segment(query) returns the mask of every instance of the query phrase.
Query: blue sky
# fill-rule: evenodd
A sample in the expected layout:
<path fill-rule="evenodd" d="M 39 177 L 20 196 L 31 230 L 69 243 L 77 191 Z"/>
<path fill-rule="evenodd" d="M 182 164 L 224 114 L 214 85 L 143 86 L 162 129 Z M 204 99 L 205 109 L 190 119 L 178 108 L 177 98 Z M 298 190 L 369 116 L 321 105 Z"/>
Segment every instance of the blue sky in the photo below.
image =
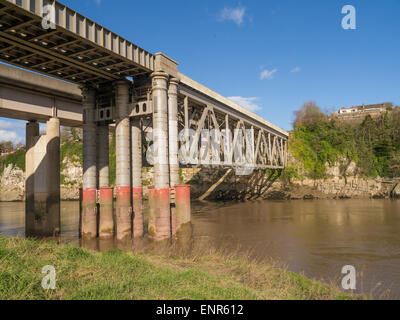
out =
<path fill-rule="evenodd" d="M 225 96 L 230 97 L 261 116 L 285 129 L 292 129 L 293 112 L 308 100 L 313 100 L 324 110 L 336 110 L 344 106 L 389 102 L 400 106 L 400 0 L 343 0 L 279 0 L 217 1 L 205 0 L 199 1 L 185 0 L 163 1 L 89 0 L 64 0 L 63 3 L 103 25 L 152 53 L 161 51 L 179 62 L 180 71 Z M 343 30 L 342 25 L 342 7 L 349 4 L 356 8 L 356 30 Z M 6 128 L 8 121 L 0 122 L 0 139 Z M 24 139 L 24 130 L 16 130 L 17 137 Z"/>

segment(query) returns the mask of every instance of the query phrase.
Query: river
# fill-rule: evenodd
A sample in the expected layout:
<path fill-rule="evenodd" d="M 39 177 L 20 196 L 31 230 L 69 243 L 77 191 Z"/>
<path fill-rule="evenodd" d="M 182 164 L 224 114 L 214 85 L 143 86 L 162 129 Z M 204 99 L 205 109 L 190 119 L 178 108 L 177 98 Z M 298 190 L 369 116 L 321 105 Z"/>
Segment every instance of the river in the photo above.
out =
<path fill-rule="evenodd" d="M 400 200 L 315 200 L 311 201 L 260 201 L 230 204 L 193 202 L 192 219 L 194 241 L 205 241 L 217 247 L 229 243 L 228 248 L 250 251 L 255 258 L 271 258 L 285 266 L 290 270 L 316 279 L 332 282 L 339 286 L 343 277 L 341 273 L 343 266 L 348 265 L 354 266 L 357 272 L 357 292 L 371 294 L 377 298 L 400 299 Z M 24 236 L 24 203 L 0 203 L 0 233 L 6 236 Z M 62 241 L 77 243 L 79 202 L 62 202 Z"/>

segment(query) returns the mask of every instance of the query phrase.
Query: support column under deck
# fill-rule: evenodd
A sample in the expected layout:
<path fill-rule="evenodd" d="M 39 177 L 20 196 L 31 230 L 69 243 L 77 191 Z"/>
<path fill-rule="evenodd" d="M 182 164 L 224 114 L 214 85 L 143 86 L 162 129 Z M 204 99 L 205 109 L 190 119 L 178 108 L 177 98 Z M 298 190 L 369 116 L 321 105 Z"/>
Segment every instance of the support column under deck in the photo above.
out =
<path fill-rule="evenodd" d="M 46 125 L 46 134 L 39 137 L 39 128 L 37 123 L 31 122 L 27 125 L 27 141 L 26 168 L 26 236 L 43 237 L 58 236 L 60 232 L 60 130 L 60 121 L 56 118 L 51 118 Z"/>
<path fill-rule="evenodd" d="M 48 173 L 48 178 L 47 197 L 46 201 L 48 213 L 47 219 L 50 224 L 48 227 L 48 234 L 59 234 L 61 230 L 60 203 L 60 120 L 57 118 L 52 118 L 46 123 L 47 151 L 46 149 L 48 165 L 46 169 Z"/>
<path fill-rule="evenodd" d="M 34 230 L 34 199 L 34 189 L 35 167 L 34 169 L 35 145 L 36 141 L 39 135 L 39 124 L 35 121 L 29 121 L 26 126 L 26 148 L 25 175 L 26 173 L 25 182 L 25 196 L 26 200 L 25 207 L 25 212 L 26 216 L 25 223 L 25 229 L 27 234 L 32 234 Z"/>
<path fill-rule="evenodd" d="M 103 124 L 98 126 L 97 127 L 97 142 L 98 178 L 98 184 L 100 191 L 100 195 L 99 200 L 100 204 L 99 209 L 99 238 L 112 238 L 114 234 L 113 209 L 113 188 L 110 187 L 109 182 L 109 128 L 107 124 Z"/>
<path fill-rule="evenodd" d="M 169 238 L 171 234 L 170 200 L 170 196 L 168 144 L 168 104 L 167 87 L 168 75 L 163 72 L 153 72 L 152 78 L 153 122 L 154 156 L 154 173 L 155 201 L 156 205 L 154 225 L 149 224 L 149 236 L 155 240 L 163 240 Z"/>
<path fill-rule="evenodd" d="M 170 184 L 171 188 L 175 188 L 180 183 L 179 178 L 179 170 L 178 147 L 178 88 L 179 80 L 175 78 L 171 78 L 169 82 L 168 97 L 168 130 L 169 152 L 169 162 L 170 180 Z M 173 236 L 179 228 L 180 224 L 177 218 L 176 213 L 176 207 L 173 203 L 171 206 L 171 231 Z"/>
<path fill-rule="evenodd" d="M 144 233 L 143 208 L 143 199 L 142 176 L 142 133 L 140 118 L 136 118 L 132 120 L 131 132 L 132 154 L 132 194 L 133 216 L 133 237 L 135 238 L 142 237 Z"/>
<path fill-rule="evenodd" d="M 130 152 L 130 121 L 129 117 L 130 113 L 129 106 L 129 82 L 121 80 L 115 83 L 116 93 L 117 125 L 116 123 L 116 184 L 117 192 L 116 209 L 117 231 L 117 239 L 120 240 L 131 236 L 131 220 L 132 216 L 131 197 L 131 191 Z"/>
<path fill-rule="evenodd" d="M 84 238 L 93 238 L 97 237 L 97 206 L 96 202 L 97 184 L 96 141 L 95 105 L 95 89 L 90 87 L 83 87 L 82 90 L 84 119 L 83 117 L 83 181 L 81 223 L 81 236 Z"/>
<path fill-rule="evenodd" d="M 170 187 L 174 187 L 180 183 L 179 178 L 179 170 L 178 147 L 178 88 L 179 80 L 175 78 L 171 78 L 169 83 L 168 98 L 168 123 L 169 157 L 170 183 Z"/>

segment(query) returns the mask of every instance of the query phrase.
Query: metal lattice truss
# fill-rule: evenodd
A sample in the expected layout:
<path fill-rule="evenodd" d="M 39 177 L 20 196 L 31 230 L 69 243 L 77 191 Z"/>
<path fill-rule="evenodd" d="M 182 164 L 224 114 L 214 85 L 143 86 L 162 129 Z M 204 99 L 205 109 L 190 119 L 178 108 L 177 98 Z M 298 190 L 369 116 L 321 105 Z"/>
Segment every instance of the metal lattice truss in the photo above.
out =
<path fill-rule="evenodd" d="M 188 166 L 207 166 L 234 167 L 256 169 L 282 169 L 286 166 L 288 141 L 287 137 L 267 128 L 253 124 L 240 117 L 236 117 L 211 104 L 204 105 L 186 96 L 181 96 L 178 117 L 180 136 L 181 161 Z"/>
<path fill-rule="evenodd" d="M 21 67 L 67 81 L 82 84 L 98 84 L 113 81 L 129 76 L 136 76 L 140 74 L 148 74 L 154 70 L 154 56 L 130 42 L 89 19 L 56 1 L 50 0 L 0 0 L 0 60 Z M 54 16 L 54 30 L 50 24 L 47 29 L 43 27 L 44 18 L 51 22 L 51 9 Z M 50 5 L 49 14 L 44 9 L 46 5 Z"/>

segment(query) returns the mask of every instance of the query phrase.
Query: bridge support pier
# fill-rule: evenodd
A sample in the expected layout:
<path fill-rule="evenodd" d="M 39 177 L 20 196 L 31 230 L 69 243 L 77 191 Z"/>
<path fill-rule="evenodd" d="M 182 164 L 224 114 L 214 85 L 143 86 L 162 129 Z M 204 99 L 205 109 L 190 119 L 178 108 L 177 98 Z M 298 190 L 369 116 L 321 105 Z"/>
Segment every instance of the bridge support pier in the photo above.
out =
<path fill-rule="evenodd" d="M 135 238 L 142 237 L 144 233 L 143 208 L 143 199 L 142 176 L 142 142 L 141 123 L 139 118 L 135 118 L 132 120 L 131 133 L 132 157 L 132 195 L 133 217 L 133 237 Z"/>
<path fill-rule="evenodd" d="M 170 192 L 168 148 L 168 98 L 167 93 L 168 75 L 163 72 L 153 72 L 152 78 L 153 122 L 154 157 L 154 183 L 155 189 L 154 194 L 156 205 L 154 226 L 150 224 L 151 232 L 150 237 L 155 240 L 163 240 L 169 238 L 171 235 L 170 197 Z"/>
<path fill-rule="evenodd" d="M 178 147 L 178 88 L 179 80 L 175 78 L 171 78 L 169 82 L 168 97 L 168 130 L 169 152 L 169 162 L 170 184 L 172 193 L 175 194 L 174 190 L 173 188 L 179 184 L 179 170 Z M 175 235 L 177 230 L 180 226 L 177 219 L 176 212 L 176 198 L 172 194 L 171 201 L 171 231 L 172 235 Z"/>
<path fill-rule="evenodd" d="M 96 159 L 97 155 L 96 150 L 96 134 L 95 111 L 95 90 L 90 87 L 83 87 L 82 91 L 84 119 L 83 120 L 83 182 L 82 201 L 81 224 L 80 228 L 81 232 L 81 237 L 90 239 L 97 237 L 97 206 L 96 202 L 97 190 L 97 166 Z"/>
<path fill-rule="evenodd" d="M 129 86 L 128 82 L 123 80 L 115 83 L 116 93 L 117 122 L 116 127 L 116 192 L 117 196 L 116 205 L 117 237 L 118 240 L 122 240 L 131 236 L 132 215 L 131 198 L 131 168 L 130 164 L 131 160 L 130 135 L 130 121 L 129 116 L 130 112 L 129 107 Z"/>
<path fill-rule="evenodd" d="M 176 213 L 177 225 L 178 227 L 177 231 L 179 231 L 179 227 L 190 222 L 191 220 L 191 200 L 190 191 L 191 186 L 189 185 L 178 185 L 176 186 L 175 187 L 175 193 Z"/>
<path fill-rule="evenodd" d="M 98 172 L 98 186 L 100 190 L 99 205 L 99 238 L 112 238 L 114 234 L 113 207 L 113 189 L 109 185 L 109 129 L 108 125 L 98 125 L 97 130 L 98 146 L 97 150 Z"/>
<path fill-rule="evenodd" d="M 34 186 L 35 164 L 35 145 L 37 138 L 39 135 L 39 124 L 35 121 L 29 121 L 26 126 L 26 166 L 25 164 L 26 169 L 25 188 L 26 196 L 25 211 L 26 217 L 25 221 L 26 225 L 26 233 L 32 234 L 34 230 L 35 222 L 33 215 L 34 215 L 34 198 L 35 190 Z"/>
<path fill-rule="evenodd" d="M 26 162 L 26 236 L 41 237 L 58 236 L 60 231 L 60 123 L 58 118 L 51 118 L 46 125 L 46 134 L 39 137 L 39 127 L 37 123 L 32 121 L 27 124 L 26 133 L 26 143 L 27 147 Z"/>

